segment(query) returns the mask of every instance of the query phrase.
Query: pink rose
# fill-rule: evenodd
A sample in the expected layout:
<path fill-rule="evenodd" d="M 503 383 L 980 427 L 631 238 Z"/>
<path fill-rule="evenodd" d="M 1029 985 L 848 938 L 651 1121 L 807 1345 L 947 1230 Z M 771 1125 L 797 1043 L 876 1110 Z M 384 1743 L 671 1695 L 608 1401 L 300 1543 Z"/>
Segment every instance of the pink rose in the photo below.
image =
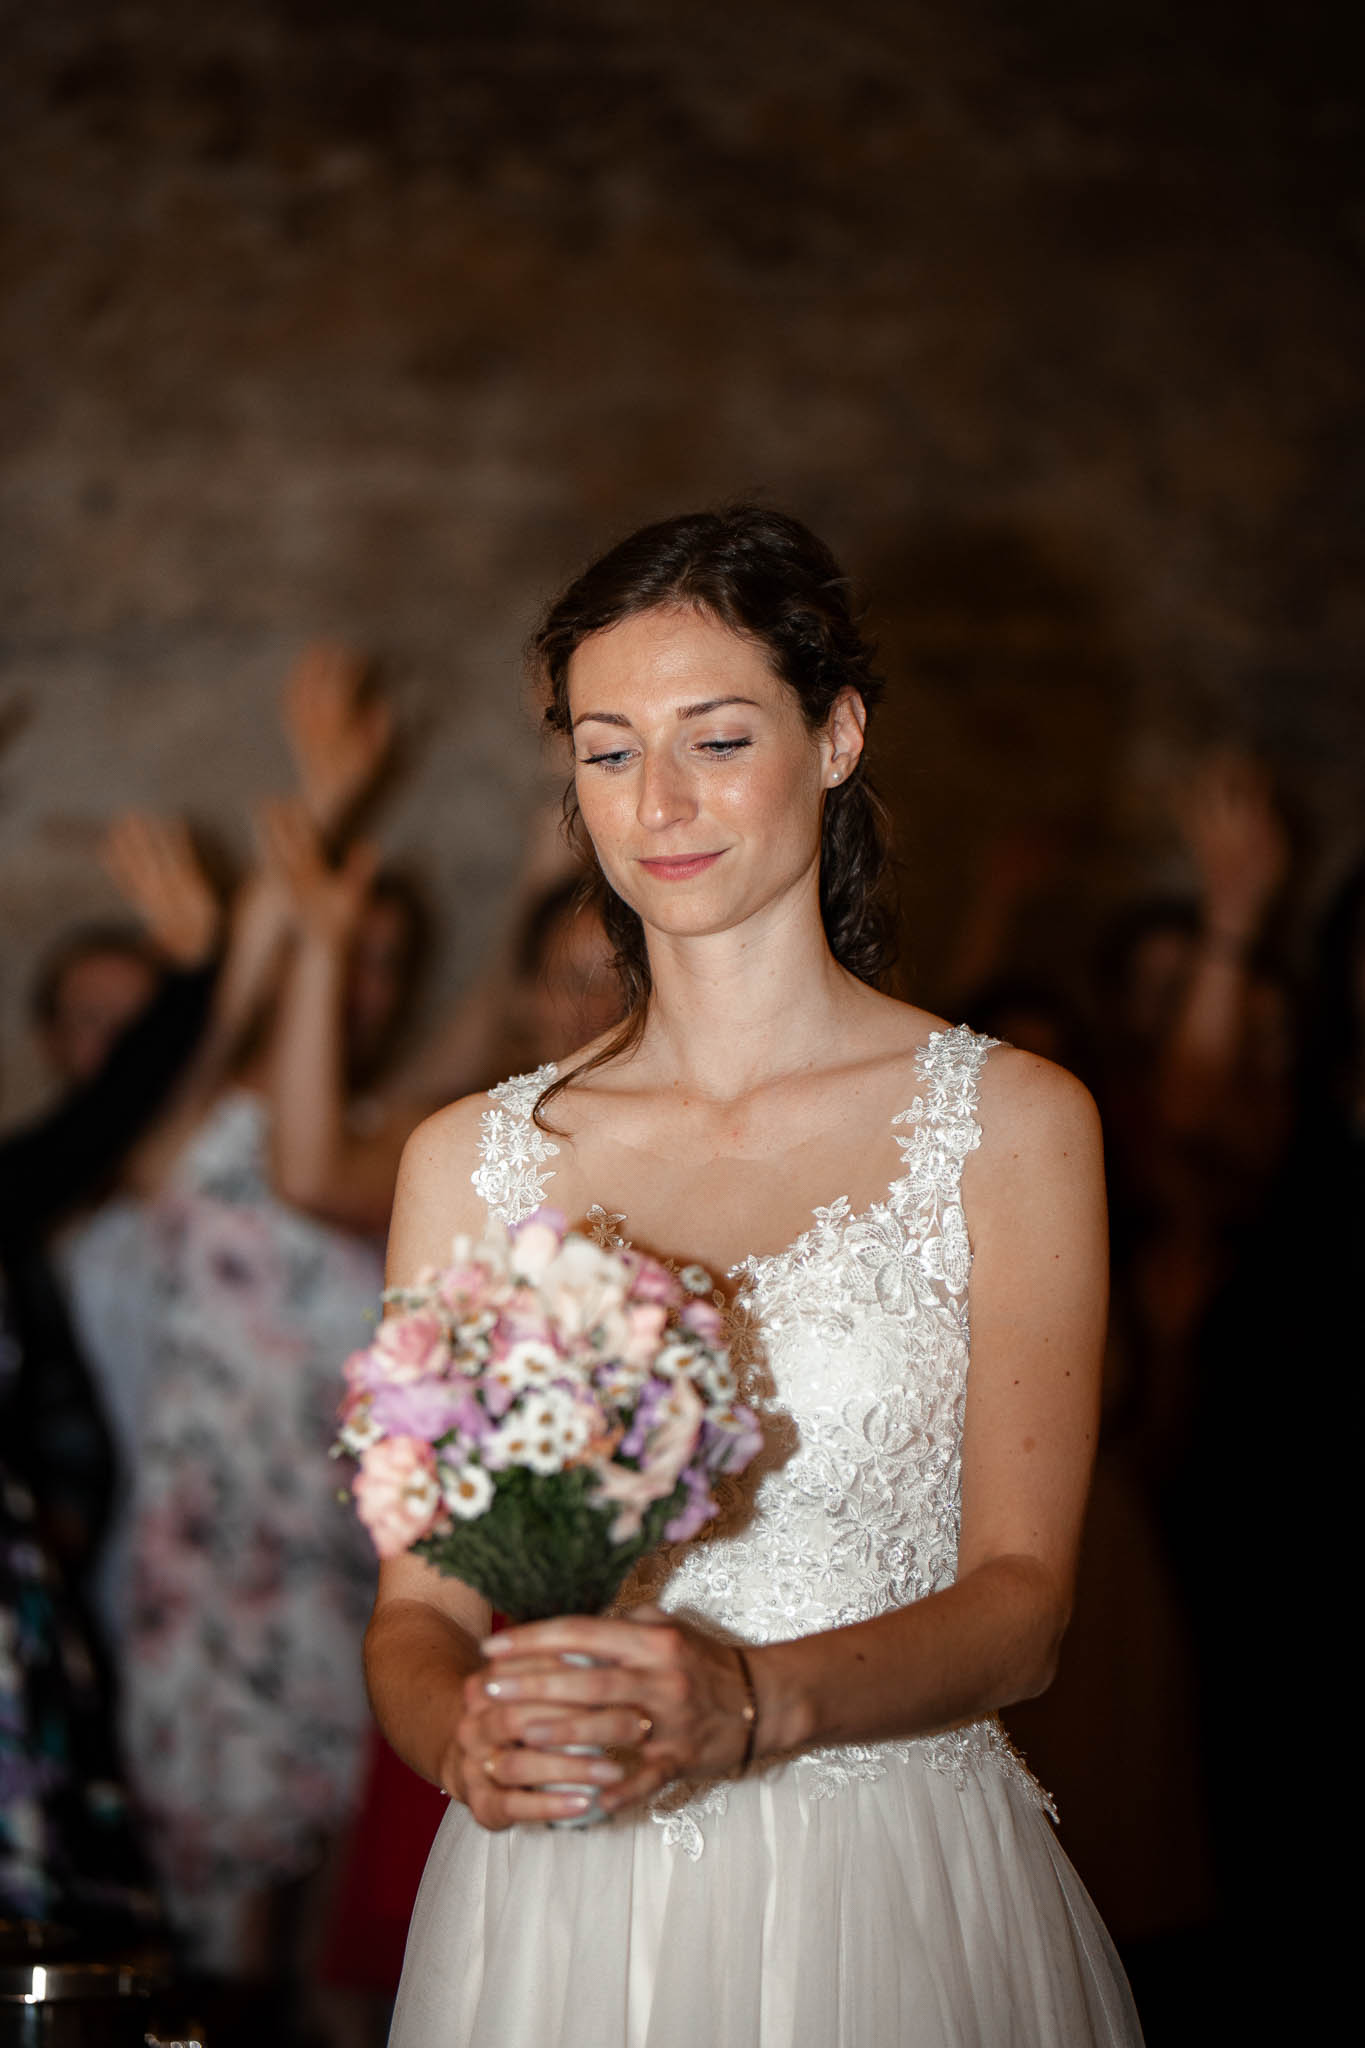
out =
<path fill-rule="evenodd" d="M 630 1295 L 634 1301 L 660 1303 L 666 1306 L 675 1306 L 683 1299 L 683 1291 L 676 1277 L 660 1263 L 642 1254 L 631 1254 L 634 1267 L 630 1283 Z"/>
<path fill-rule="evenodd" d="M 456 1240 L 456 1249 L 465 1252 L 437 1277 L 437 1298 L 457 1320 L 462 1320 L 491 1306 L 504 1298 L 507 1290 L 505 1281 L 497 1279 L 489 1266 L 468 1250 L 467 1241 Z"/>
<path fill-rule="evenodd" d="M 382 1358 L 376 1359 L 368 1346 L 352 1353 L 345 1361 L 343 1372 L 347 1386 L 356 1394 L 366 1391 L 381 1383 L 385 1376 Z"/>
<path fill-rule="evenodd" d="M 442 1505 L 435 1455 L 430 1446 L 412 1437 L 401 1436 L 386 1439 L 363 1452 L 353 1489 L 357 1509 L 381 1558 L 399 1557 L 432 1529 Z"/>
<path fill-rule="evenodd" d="M 618 1510 L 609 1532 L 611 1542 L 621 1543 L 639 1535 L 645 1511 L 659 1498 L 650 1475 L 610 1461 L 599 1466 L 597 1500 L 614 1503 Z"/>
<path fill-rule="evenodd" d="M 518 1287 L 500 1313 L 491 1338 L 494 1349 L 500 1356 L 517 1343 L 531 1341 L 553 1346 L 556 1342 L 556 1333 L 545 1311 L 539 1294 L 529 1287 Z"/>
<path fill-rule="evenodd" d="M 682 1309 L 679 1320 L 682 1327 L 711 1347 L 723 1346 L 725 1339 L 725 1320 L 719 1309 L 709 1300 L 694 1298 Z"/>
<path fill-rule="evenodd" d="M 443 1325 L 437 1316 L 427 1311 L 414 1311 L 388 1317 L 380 1326 L 372 1348 L 383 1360 L 384 1376 L 389 1382 L 402 1383 L 440 1373 L 449 1362 L 449 1349 Z"/>
<path fill-rule="evenodd" d="M 563 1235 L 564 1217 L 557 1211 L 546 1207 L 538 1210 L 514 1229 L 511 1236 L 510 1259 L 512 1270 L 517 1277 L 536 1282 L 542 1277 L 560 1251 Z"/>
<path fill-rule="evenodd" d="M 668 1310 L 662 1303 L 632 1301 L 626 1312 L 627 1335 L 620 1354 L 626 1364 L 643 1368 L 652 1361 L 662 1343 Z"/>

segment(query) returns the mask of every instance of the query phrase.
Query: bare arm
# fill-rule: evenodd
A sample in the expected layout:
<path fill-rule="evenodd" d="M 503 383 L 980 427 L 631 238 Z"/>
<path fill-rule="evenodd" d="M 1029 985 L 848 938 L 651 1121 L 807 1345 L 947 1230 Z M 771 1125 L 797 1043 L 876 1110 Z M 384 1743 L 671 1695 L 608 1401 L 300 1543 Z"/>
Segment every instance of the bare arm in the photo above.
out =
<path fill-rule="evenodd" d="M 370 662 L 366 656 L 338 642 L 318 641 L 308 646 L 290 671 L 281 697 L 281 715 L 285 736 L 297 769 L 299 792 L 319 832 L 329 842 L 344 829 L 374 789 L 394 740 L 394 717 L 390 701 L 369 686 Z"/>
<path fill-rule="evenodd" d="M 487 1603 L 467 1585 L 442 1575 L 417 1558 L 407 1556 L 382 1564 L 377 1596 L 364 1647 L 367 1682 L 377 1720 L 394 1749 L 420 1774 L 470 1805 L 487 1826 L 547 1818 L 582 1809 L 582 1799 L 533 1793 L 508 1796 L 496 1789 L 478 1764 L 467 1774 L 465 1681 L 480 1668 L 491 1615 Z M 469 1098 L 427 1120 L 408 1141 L 400 1171 L 389 1242 L 388 1281 L 400 1285 L 424 1266 L 445 1263 L 454 1232 L 482 1233 L 485 1212 L 467 1177 L 477 1153 L 478 1121 L 486 1105 L 483 1098 Z"/>
<path fill-rule="evenodd" d="M 334 832 L 374 785 L 392 742 L 392 713 L 385 699 L 365 693 L 365 659 L 342 646 L 319 642 L 306 649 L 286 679 L 281 698 L 281 720 L 298 773 L 300 802 L 322 838 Z M 206 1091 L 215 1087 L 231 1066 L 245 1038 L 279 988 L 294 935 L 295 909 L 287 883 L 277 866 L 264 865 L 249 875 L 239 888 L 232 907 L 230 941 L 203 1056 L 201 1080 Z"/>
<path fill-rule="evenodd" d="M 287 896 L 273 878 L 257 870 L 238 885 L 229 910 L 227 947 L 207 1031 L 189 1083 L 189 1092 L 200 1103 L 212 1095 L 232 1070 L 251 1032 L 260 1022 L 278 988 L 293 939 L 293 915 Z"/>
<path fill-rule="evenodd" d="M 758 1700 L 757 1756 L 828 1743 L 918 1736 L 974 1718 L 1046 1688 L 1070 1606 L 1076 1554 L 1095 1441 L 1106 1299 L 1106 1240 L 1098 1122 L 1088 1095 L 1070 1076 L 1027 1054 L 1005 1053 L 989 1068 L 988 1141 L 969 1163 L 964 1192 L 977 1252 L 971 1291 L 973 1345 L 963 1456 L 963 1508 L 958 1580 L 952 1587 L 871 1621 L 748 1652 Z M 537 1743 L 638 1743 L 642 1713 L 653 1723 L 642 1765 L 602 1797 L 607 1810 L 647 1797 L 671 1778 L 731 1771 L 744 1751 L 744 1684 L 734 1654 L 661 1617 L 648 1622 L 568 1619 L 510 1631 L 487 1648 L 491 1673 L 469 1681 L 465 1749 L 494 1756 L 497 1775 L 529 1787 L 563 1768 Z M 612 1660 L 595 1670 L 567 1670 L 558 1658 L 568 1648 Z"/>
<path fill-rule="evenodd" d="M 373 846 L 358 843 L 336 869 L 325 860 L 317 830 L 301 802 L 280 802 L 263 807 L 260 824 L 268 869 L 288 896 L 298 927 L 298 938 L 282 990 L 271 1047 L 272 1165 L 275 1185 L 282 1198 L 322 1218 L 355 1229 L 381 1232 L 389 1220 L 400 1153 L 413 1119 L 392 1115 L 372 1133 L 356 1134 L 348 1126 L 345 1022 L 347 958 L 378 858 Z"/>
<path fill-rule="evenodd" d="M 474 1592 L 409 1555 L 382 1563 L 376 1601 L 365 1644 L 366 1679 L 377 1720 L 393 1747 L 419 1774 L 459 1795 L 460 1758 L 454 1738 L 463 1681 L 481 1662 L 479 1647 L 490 1620 L 487 1604 Z M 400 1167 L 389 1236 L 386 1277 L 389 1285 L 405 1284 L 425 1265 L 440 1265 L 448 1258 L 450 1239 L 459 1228 L 479 1234 L 483 1221 L 481 1204 L 455 1164 L 476 1134 L 478 1104 L 460 1103 L 428 1120 L 410 1138 Z"/>

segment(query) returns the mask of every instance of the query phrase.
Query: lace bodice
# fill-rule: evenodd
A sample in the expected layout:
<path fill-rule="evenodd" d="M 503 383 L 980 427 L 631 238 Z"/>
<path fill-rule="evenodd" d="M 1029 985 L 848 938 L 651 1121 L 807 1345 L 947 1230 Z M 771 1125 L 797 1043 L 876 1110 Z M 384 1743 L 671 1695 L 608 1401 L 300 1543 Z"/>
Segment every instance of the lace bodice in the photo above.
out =
<path fill-rule="evenodd" d="M 932 1035 L 915 1060 L 920 1092 L 894 1121 L 903 1169 L 879 1202 L 854 1214 L 846 1197 L 814 1211 L 811 1226 L 779 1254 L 750 1257 L 733 1270 L 732 1345 L 745 1397 L 764 1414 L 766 1446 L 749 1471 L 722 1493 L 720 1514 L 697 1539 L 647 1558 L 622 1595 L 623 1607 L 648 1597 L 717 1634 L 751 1643 L 788 1639 L 876 1616 L 951 1584 L 956 1574 L 961 1498 L 961 1453 L 969 1351 L 967 1291 L 972 1255 L 960 1194 L 963 1163 L 981 1139 L 975 1112 L 980 1070 L 993 1041 L 963 1026 Z M 473 1184 L 494 1213 L 512 1223 L 540 1204 L 558 1147 L 530 1121 L 534 1101 L 556 1072 L 548 1066 L 492 1090 Z M 958 1775 L 978 1763 L 1007 1771 L 1045 1800 L 992 1718 L 924 1739 L 808 1751 L 791 1761 L 810 1777 L 816 1796 L 883 1775 L 891 1758 L 920 1760 Z M 689 1854 L 701 1853 L 703 1817 L 725 1810 L 726 1790 L 682 1787 L 678 1801 L 655 1815 Z M 595 1209 L 588 1222 L 610 1242 L 627 1220 Z"/>

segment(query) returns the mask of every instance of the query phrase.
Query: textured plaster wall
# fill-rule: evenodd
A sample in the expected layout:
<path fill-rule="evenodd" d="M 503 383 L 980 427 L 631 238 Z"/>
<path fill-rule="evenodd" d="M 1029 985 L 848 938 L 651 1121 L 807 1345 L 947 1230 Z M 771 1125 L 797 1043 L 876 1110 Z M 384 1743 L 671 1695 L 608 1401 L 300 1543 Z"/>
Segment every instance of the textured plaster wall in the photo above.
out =
<path fill-rule="evenodd" d="M 0 1037 L 6 1114 L 35 1099 L 18 1005 L 37 949 L 66 922 L 108 906 L 89 864 L 94 829 L 120 803 L 183 807 L 241 847 L 245 808 L 285 773 L 271 705 L 283 663 L 315 632 L 346 634 L 389 655 L 416 740 L 384 833 L 427 864 L 452 927 L 445 987 L 473 970 L 514 867 L 526 802 L 541 774 L 518 654 L 539 599 L 604 541 L 650 515 L 757 489 L 824 529 L 865 584 L 898 691 L 885 719 L 884 768 L 907 864 L 908 946 L 931 991 L 984 828 L 1021 817 L 1047 820 L 1073 848 L 1073 867 L 1019 943 L 1064 964 L 1118 893 L 1181 873 L 1161 816 L 1168 780 L 1189 747 L 1224 732 L 1265 748 L 1310 831 L 1305 900 L 1347 859 L 1359 829 L 1363 244 L 1359 97 L 1333 16 L 1310 5 L 1269 24 L 1225 5 L 886 0 L 455 5 L 453 0 L 257 0 L 197 11 L 163 0 L 63 0 L 2 15 L 0 709 L 18 728 L 0 763 Z"/>

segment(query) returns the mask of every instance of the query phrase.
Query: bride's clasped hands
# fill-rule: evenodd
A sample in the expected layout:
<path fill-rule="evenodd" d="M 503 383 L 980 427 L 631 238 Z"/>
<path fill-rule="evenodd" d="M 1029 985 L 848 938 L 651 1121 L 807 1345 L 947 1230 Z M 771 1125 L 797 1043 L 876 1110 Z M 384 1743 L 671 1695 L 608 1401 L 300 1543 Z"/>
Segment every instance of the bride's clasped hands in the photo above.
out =
<path fill-rule="evenodd" d="M 486 1662 L 466 1680 L 447 1784 L 486 1829 L 570 1818 L 595 1806 L 603 1817 L 648 1800 L 674 1780 L 731 1778 L 753 1757 L 759 1710 L 749 1654 L 706 1635 L 650 1606 L 641 1606 L 627 1618 L 566 1617 L 514 1627 L 483 1644 Z M 569 1780 L 596 1788 L 591 1792 L 551 1792 Z M 595 1748 L 622 1754 L 593 1757 L 564 1751 Z"/>

